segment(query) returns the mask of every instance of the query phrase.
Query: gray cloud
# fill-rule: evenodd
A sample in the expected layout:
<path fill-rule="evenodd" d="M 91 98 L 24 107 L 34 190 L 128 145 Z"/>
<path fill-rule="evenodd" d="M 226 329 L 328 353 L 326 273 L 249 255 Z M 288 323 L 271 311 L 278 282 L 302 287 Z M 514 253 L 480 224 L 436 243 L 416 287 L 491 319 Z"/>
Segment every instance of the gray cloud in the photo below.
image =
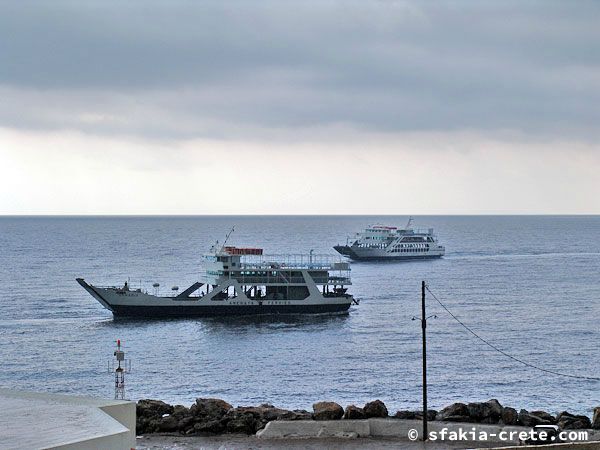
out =
<path fill-rule="evenodd" d="M 358 128 L 379 131 L 432 130 L 513 130 L 536 134 L 574 133 L 583 138 L 594 137 L 600 117 L 600 29 L 597 25 L 600 9 L 597 2 L 509 2 L 331 1 L 299 2 L 269 1 L 209 2 L 79 2 L 75 1 L 31 2 L 14 0 L 0 3 L 0 126 L 41 129 L 73 128 L 92 133 L 122 133 L 153 137 L 181 138 L 258 133 L 260 129 L 294 129 L 343 123 Z"/>

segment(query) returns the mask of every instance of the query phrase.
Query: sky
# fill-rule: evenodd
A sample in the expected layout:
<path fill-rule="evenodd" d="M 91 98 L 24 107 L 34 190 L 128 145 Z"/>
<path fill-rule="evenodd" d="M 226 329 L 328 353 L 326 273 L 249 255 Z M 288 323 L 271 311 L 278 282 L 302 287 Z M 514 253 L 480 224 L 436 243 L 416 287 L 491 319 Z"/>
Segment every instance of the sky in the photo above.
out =
<path fill-rule="evenodd" d="M 399 0 L 239 1 L 51 1 L 5 0 L 0 3 L 0 214 L 600 214 L 600 3 L 593 1 L 403 1 Z"/>

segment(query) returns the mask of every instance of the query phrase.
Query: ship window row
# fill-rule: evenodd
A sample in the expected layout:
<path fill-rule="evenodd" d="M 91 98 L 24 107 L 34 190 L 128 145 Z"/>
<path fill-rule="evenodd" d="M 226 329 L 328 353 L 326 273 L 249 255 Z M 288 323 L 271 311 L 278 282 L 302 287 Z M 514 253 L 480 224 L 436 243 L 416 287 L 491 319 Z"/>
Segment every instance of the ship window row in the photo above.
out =
<path fill-rule="evenodd" d="M 428 249 L 430 247 L 429 244 L 419 243 L 417 244 L 398 244 L 393 247 L 396 248 L 412 248 L 410 249 L 419 248 L 426 248 Z"/>
<path fill-rule="evenodd" d="M 395 248 L 391 251 L 394 253 L 413 253 L 418 252 L 416 253 L 423 252 L 429 252 L 429 248 Z"/>
<path fill-rule="evenodd" d="M 421 237 L 404 237 L 403 239 L 402 237 L 402 242 L 424 242 L 425 240 L 425 238 Z"/>
<path fill-rule="evenodd" d="M 206 270 L 207 275 L 217 275 L 217 276 L 231 273 L 231 274 L 236 276 L 240 275 L 244 276 L 248 275 L 255 276 L 277 276 L 279 273 L 281 276 L 290 277 L 290 276 L 297 277 L 302 277 L 302 271 L 279 270 L 259 271 L 252 271 L 244 270 L 240 268 L 235 270 Z M 229 269 L 225 265 L 224 269 Z"/>
<path fill-rule="evenodd" d="M 223 271 L 206 270 L 206 274 L 208 275 L 219 276 L 223 275 Z"/>
<path fill-rule="evenodd" d="M 359 242 L 358 247 L 363 248 L 378 248 L 382 249 L 386 247 L 386 245 L 384 244 L 368 244 L 360 243 Z"/>

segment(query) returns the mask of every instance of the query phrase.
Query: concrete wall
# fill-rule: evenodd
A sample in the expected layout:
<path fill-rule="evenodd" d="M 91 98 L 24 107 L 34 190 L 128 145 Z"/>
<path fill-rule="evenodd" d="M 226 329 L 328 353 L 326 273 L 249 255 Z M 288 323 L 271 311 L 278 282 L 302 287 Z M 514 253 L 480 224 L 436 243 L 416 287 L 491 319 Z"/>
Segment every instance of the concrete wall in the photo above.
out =
<path fill-rule="evenodd" d="M 100 407 L 100 409 L 123 425 L 129 432 L 129 438 L 132 438 L 135 444 L 136 430 L 136 402 L 126 401 L 128 402 L 114 402 Z"/>
<path fill-rule="evenodd" d="M 97 399 L 85 397 L 7 390 L 9 389 L 0 389 L 0 444 L 3 448 L 20 449 L 80 449 L 84 450 L 117 449 L 129 450 L 136 447 L 135 432 L 136 408 L 135 402 Z"/>
<path fill-rule="evenodd" d="M 305 438 L 328 437 L 380 437 L 395 438 L 407 440 L 422 440 L 422 421 L 393 419 L 389 418 L 373 418 L 368 420 L 304 421 L 273 421 L 268 423 L 266 427 L 258 432 L 257 436 L 264 439 L 275 438 Z M 488 438 L 486 442 L 494 443 L 519 444 L 518 432 L 529 432 L 531 428 L 514 426 L 477 424 L 473 423 L 459 423 L 434 421 L 428 423 L 429 432 L 435 431 L 439 434 L 442 429 L 457 432 L 461 430 L 468 432 L 475 431 L 475 440 L 468 436 L 470 441 L 476 446 L 481 432 L 485 432 Z M 600 430 L 586 430 L 588 434 L 588 441 L 600 441 Z M 448 438 L 444 441 L 439 438 L 437 442 L 453 443 Z M 501 437 L 510 439 L 502 440 L 499 435 L 502 431 L 506 432 Z M 591 448 L 600 450 L 600 446 L 593 447 L 594 443 Z M 583 449 L 588 450 L 588 447 L 574 447 Z M 571 447 L 557 447 L 561 448 L 573 448 Z M 510 432 L 515 432 L 511 437 Z"/>

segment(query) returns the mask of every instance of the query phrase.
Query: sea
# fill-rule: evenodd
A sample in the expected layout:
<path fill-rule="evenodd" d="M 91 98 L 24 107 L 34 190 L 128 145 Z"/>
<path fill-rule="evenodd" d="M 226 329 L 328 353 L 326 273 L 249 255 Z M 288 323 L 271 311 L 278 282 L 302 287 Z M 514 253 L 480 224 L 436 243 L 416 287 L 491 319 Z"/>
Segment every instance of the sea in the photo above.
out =
<path fill-rule="evenodd" d="M 290 409 L 310 409 L 313 402 L 327 400 L 360 406 L 373 399 L 383 400 L 391 411 L 420 408 L 422 387 L 421 328 L 421 281 L 427 282 L 427 343 L 429 406 L 438 409 L 453 402 L 484 401 L 496 397 L 504 406 L 590 414 L 593 407 L 600 406 L 600 381 L 588 378 L 600 377 L 600 216 L 414 216 L 415 226 L 432 227 L 447 250 L 442 259 L 410 262 L 352 262 L 352 294 L 361 301 L 345 315 L 271 316 L 158 320 L 117 320 L 74 281 L 77 276 L 99 285 L 128 283 L 148 289 L 157 281 L 166 293 L 174 284 L 183 289 L 200 278 L 203 254 L 234 227 L 230 245 L 261 247 L 269 254 L 306 253 L 334 254 L 332 247 L 370 224 L 405 225 L 408 216 L 163 216 L 155 217 L 0 217 L 0 387 L 106 397 L 114 396 L 113 376 L 107 370 L 118 338 L 133 368 L 126 378 L 126 397 L 132 399 L 152 398 L 189 406 L 198 397 L 217 397 L 236 405 L 272 404 Z M 476 338 L 465 326 L 492 345 Z M 555 375 L 538 368 L 569 375 Z M 452 317 L 433 295 L 457 318 Z"/>

